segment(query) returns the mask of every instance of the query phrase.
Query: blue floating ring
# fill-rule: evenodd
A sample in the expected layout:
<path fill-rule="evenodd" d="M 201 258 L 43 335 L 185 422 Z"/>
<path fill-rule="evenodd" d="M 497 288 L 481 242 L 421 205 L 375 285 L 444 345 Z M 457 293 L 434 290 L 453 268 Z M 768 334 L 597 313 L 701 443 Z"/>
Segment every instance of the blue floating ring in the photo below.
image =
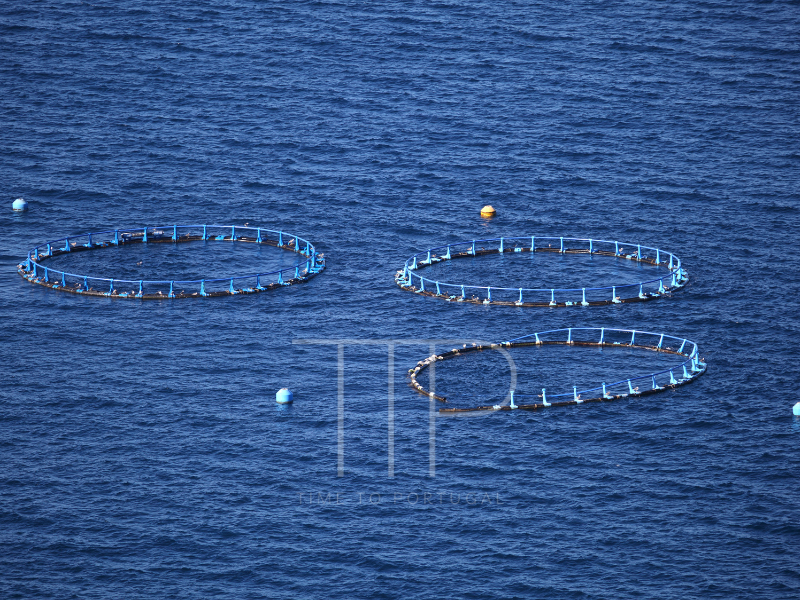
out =
<path fill-rule="evenodd" d="M 325 269 L 325 259 L 308 240 L 283 232 L 254 227 L 226 225 L 170 225 L 165 226 L 118 229 L 74 235 L 38 245 L 29 252 L 26 260 L 18 265 L 18 273 L 28 281 L 59 290 L 91 296 L 136 299 L 162 299 L 223 296 L 252 293 L 279 288 L 307 281 Z M 302 258 L 297 263 L 274 271 L 223 277 L 216 279 L 205 278 L 188 281 L 166 280 L 128 280 L 117 278 L 94 277 L 62 271 L 41 265 L 42 261 L 67 252 L 85 251 L 112 246 L 166 242 L 174 243 L 213 240 L 261 244 L 274 246 L 297 253 Z M 217 283 L 221 289 L 209 291 L 207 287 Z"/>
<path fill-rule="evenodd" d="M 527 237 L 483 239 L 452 243 L 418 252 L 409 258 L 395 276 L 395 281 L 402 289 L 445 300 L 481 304 L 533 307 L 593 306 L 653 300 L 686 286 L 688 278 L 680 259 L 670 252 L 637 244 L 585 238 L 547 237 L 527 236 Z M 517 253 L 521 252 L 550 252 L 562 254 L 588 254 L 592 256 L 610 256 L 666 269 L 664 273 L 646 281 L 627 284 L 615 284 L 599 287 L 558 288 L 554 287 L 538 288 L 482 286 L 448 282 L 425 277 L 423 269 L 438 262 L 501 253 Z"/>

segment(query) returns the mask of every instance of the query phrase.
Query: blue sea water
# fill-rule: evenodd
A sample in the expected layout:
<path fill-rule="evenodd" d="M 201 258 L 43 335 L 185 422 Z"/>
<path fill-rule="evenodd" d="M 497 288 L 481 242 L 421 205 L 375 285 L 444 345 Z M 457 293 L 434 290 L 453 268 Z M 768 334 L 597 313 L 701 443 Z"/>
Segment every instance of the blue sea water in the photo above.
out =
<path fill-rule="evenodd" d="M 0 177 L 6 210 L 0 210 L 0 365 L 0 596 L 4 598 L 796 598 L 800 592 L 800 421 L 791 414 L 798 386 L 800 170 L 800 3 L 795 1 L 601 2 L 266 2 L 230 0 L 114 3 L 46 0 L 0 4 Z M 431 352 L 427 339 L 504 339 L 547 329 L 584 326 L 634 328 L 683 336 L 697 342 L 710 368 L 696 383 L 663 394 L 596 405 L 460 419 L 431 417 L 430 402 L 406 386 L 406 370 Z M 262 294 L 213 299 L 146 302 L 80 297 L 28 284 L 16 274 L 16 265 L 37 242 L 117 227 L 203 223 L 257 224 L 310 238 L 326 255 L 328 270 L 308 283 Z M 647 244 L 677 253 L 692 278 L 686 290 L 647 303 L 553 310 L 454 304 L 402 292 L 392 278 L 411 253 L 451 241 L 518 235 L 595 237 Z M 283 259 L 248 249 L 172 250 L 148 247 L 159 269 L 215 268 Z M 389 411 L 389 352 L 381 342 L 343 347 L 344 419 L 339 429 L 338 347 L 295 342 L 331 338 L 394 340 L 394 409 Z M 438 375 L 465 391 L 507 389 L 502 363 L 475 363 L 470 386 L 443 362 Z M 136 270 L 136 251 L 127 259 L 102 250 L 69 257 L 79 268 Z M 574 347 L 574 367 L 600 374 L 608 355 Z M 526 385 L 563 373 L 522 359 Z M 296 393 L 293 407 L 277 407 L 274 392 L 285 385 Z M 11 213 L 11 201 L 21 195 L 31 203 L 28 213 Z M 484 203 L 496 206 L 499 216 L 486 221 L 477 214 Z M 649 367 L 632 354 L 631 372 Z"/>

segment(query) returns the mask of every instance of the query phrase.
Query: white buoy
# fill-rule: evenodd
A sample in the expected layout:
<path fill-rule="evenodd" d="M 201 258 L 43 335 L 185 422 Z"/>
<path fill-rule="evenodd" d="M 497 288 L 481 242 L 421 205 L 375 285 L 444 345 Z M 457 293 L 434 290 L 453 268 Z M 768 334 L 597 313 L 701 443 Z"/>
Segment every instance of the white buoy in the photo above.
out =
<path fill-rule="evenodd" d="M 293 402 L 293 395 L 291 391 L 287 388 L 281 388 L 276 394 L 276 402 L 280 404 L 288 404 Z"/>
<path fill-rule="evenodd" d="M 13 201 L 12 206 L 13 211 L 26 211 L 28 208 L 28 203 L 22 198 L 18 198 Z"/>
<path fill-rule="evenodd" d="M 800 402 L 797 402 L 793 407 L 793 414 L 796 416 L 800 416 Z"/>

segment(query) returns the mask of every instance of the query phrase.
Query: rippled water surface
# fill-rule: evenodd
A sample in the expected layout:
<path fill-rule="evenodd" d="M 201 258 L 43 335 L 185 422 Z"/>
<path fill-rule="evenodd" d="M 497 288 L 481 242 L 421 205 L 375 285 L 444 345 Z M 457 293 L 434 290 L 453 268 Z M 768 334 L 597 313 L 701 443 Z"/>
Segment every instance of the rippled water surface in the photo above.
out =
<path fill-rule="evenodd" d="M 4 382 L 0 390 L 0 597 L 9 598 L 793 598 L 800 594 L 799 420 L 791 415 L 798 385 L 800 170 L 800 3 L 787 0 L 768 2 L 347 2 L 90 3 L 66 1 L 0 4 L 3 208 L 0 212 L 0 315 Z M 697 341 L 710 369 L 695 383 L 663 394 L 593 405 L 465 418 L 438 418 L 429 401 L 406 386 L 408 368 L 456 340 L 498 341 L 542 330 L 584 326 L 630 328 L 673 334 Z M 248 224 L 293 232 L 314 242 L 327 259 L 326 272 L 306 284 L 255 295 L 149 302 L 77 296 L 28 284 L 15 271 L 34 244 L 84 232 L 171 224 Z M 456 304 L 402 292 L 393 275 L 414 252 L 463 240 L 532 235 L 613 239 L 670 250 L 682 259 L 691 281 L 682 291 L 647 303 L 544 309 Z M 275 248 L 186 245 L 101 249 L 69 256 L 70 268 L 106 273 L 229 272 L 245 261 L 282 260 Z M 534 385 L 658 368 L 647 359 L 585 348 L 520 349 L 520 384 Z M 450 372 L 441 365 L 441 384 L 472 395 L 493 394 L 510 382 L 501 356 L 487 353 L 478 362 Z M 637 265 L 609 258 L 534 256 L 567 283 L 621 275 L 639 277 Z M 496 256 L 437 265 L 466 277 L 538 281 L 519 257 Z M 277 407 L 274 393 L 285 385 L 295 392 L 293 407 Z M 336 338 L 362 341 L 341 347 L 307 342 Z M 27 213 L 10 212 L 16 196 L 31 202 Z M 498 209 L 494 220 L 478 216 L 485 203 Z"/>

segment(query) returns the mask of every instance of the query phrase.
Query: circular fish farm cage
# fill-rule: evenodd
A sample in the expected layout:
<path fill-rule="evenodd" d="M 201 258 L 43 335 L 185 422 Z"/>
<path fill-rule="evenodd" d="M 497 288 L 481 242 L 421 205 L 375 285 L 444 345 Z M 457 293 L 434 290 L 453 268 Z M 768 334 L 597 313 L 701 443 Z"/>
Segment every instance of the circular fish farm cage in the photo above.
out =
<path fill-rule="evenodd" d="M 463 302 L 476 304 L 535 307 L 594 306 L 652 300 L 668 294 L 684 286 L 689 280 L 679 258 L 669 252 L 645 246 L 614 241 L 578 238 L 533 236 L 529 237 L 498 238 L 466 241 L 433 248 L 414 254 L 395 275 L 395 282 L 404 290 L 453 302 Z M 612 257 L 629 260 L 639 265 L 648 265 L 665 270 L 664 274 L 634 283 L 621 282 L 603 286 L 564 288 L 551 287 L 537 288 L 472 285 L 443 281 L 423 275 L 424 269 L 443 261 L 499 254 L 556 253 L 563 255 L 578 254 Z"/>
<path fill-rule="evenodd" d="M 305 282 L 325 269 L 325 259 L 309 241 L 292 234 L 255 227 L 226 225 L 171 225 L 165 226 L 119 229 L 74 235 L 40 244 L 32 249 L 24 262 L 18 265 L 18 273 L 28 281 L 54 289 L 82 295 L 134 299 L 167 299 L 197 297 L 215 297 L 255 293 Z M 300 258 L 292 265 L 263 272 L 187 280 L 165 279 L 157 280 L 116 278 L 91 276 L 58 270 L 43 263 L 48 259 L 69 253 L 138 244 L 176 244 L 195 241 L 211 241 L 249 243 L 271 246 L 296 253 Z"/>
<path fill-rule="evenodd" d="M 546 388 L 527 391 L 517 389 L 517 377 L 516 370 L 511 371 L 511 385 L 504 399 L 497 403 L 455 408 L 445 407 L 439 409 L 439 413 L 448 414 L 488 411 L 535 410 L 551 407 L 567 406 L 608 401 L 649 395 L 679 387 L 695 380 L 707 370 L 707 364 L 700 358 L 697 344 L 684 338 L 663 334 L 627 329 L 581 327 L 545 331 L 523 336 L 499 343 L 485 344 L 475 343 L 430 356 L 419 362 L 409 370 L 410 386 L 433 401 L 448 403 L 448 396 L 438 395 L 418 382 L 418 377 L 435 363 L 486 350 L 496 350 L 506 354 L 509 348 L 531 346 L 578 346 L 604 348 L 628 348 L 671 355 L 679 359 L 676 364 L 645 374 L 616 379 L 609 382 L 599 381 L 586 387 L 574 385 L 566 389 L 552 389 L 548 392 Z"/>

